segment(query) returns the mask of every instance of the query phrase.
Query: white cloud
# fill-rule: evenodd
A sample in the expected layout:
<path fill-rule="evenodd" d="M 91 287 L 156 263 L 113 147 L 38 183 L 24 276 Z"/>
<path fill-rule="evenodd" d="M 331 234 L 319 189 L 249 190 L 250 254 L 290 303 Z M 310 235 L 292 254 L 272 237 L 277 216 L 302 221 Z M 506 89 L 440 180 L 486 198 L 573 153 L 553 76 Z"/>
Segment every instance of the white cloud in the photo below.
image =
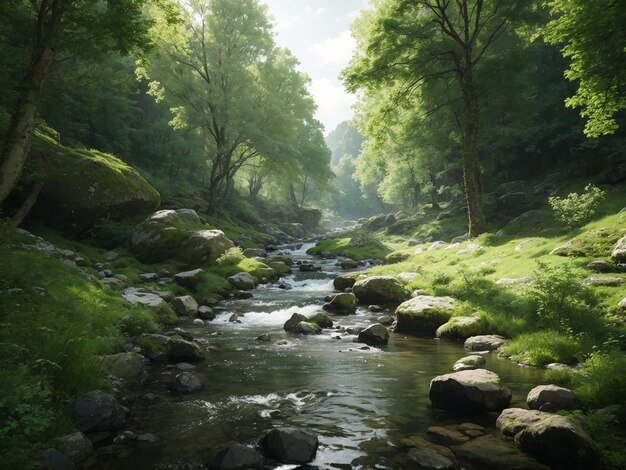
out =
<path fill-rule="evenodd" d="M 356 44 L 355 40 L 352 37 L 349 30 L 344 30 L 339 36 L 331 38 L 319 43 L 309 46 L 309 51 L 323 64 L 347 64 L 351 57 Z"/>
<path fill-rule="evenodd" d="M 315 9 L 312 8 L 307 6 L 306 8 L 305 6 L 305 12 L 309 15 L 315 16 L 319 16 L 324 14 L 328 11 L 326 8 L 322 7 Z"/>
<path fill-rule="evenodd" d="M 356 100 L 355 96 L 347 93 L 339 83 L 326 79 L 314 79 L 311 83 L 309 89 L 315 100 L 318 107 L 317 113 L 317 118 L 325 124 L 326 128 L 326 132 L 332 131 L 341 121 L 351 119 L 353 113 L 351 109 Z"/>

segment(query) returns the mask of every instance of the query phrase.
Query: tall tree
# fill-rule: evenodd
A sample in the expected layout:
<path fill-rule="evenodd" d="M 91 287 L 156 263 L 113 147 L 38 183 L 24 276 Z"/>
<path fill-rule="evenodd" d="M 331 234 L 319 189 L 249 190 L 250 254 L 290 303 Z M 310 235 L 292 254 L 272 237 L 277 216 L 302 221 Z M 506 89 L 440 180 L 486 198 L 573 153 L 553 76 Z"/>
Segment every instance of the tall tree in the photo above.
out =
<path fill-rule="evenodd" d="M 487 226 L 481 203 L 482 183 L 479 153 L 480 115 L 480 85 L 477 80 L 477 71 L 484 57 L 519 14 L 522 7 L 531 3 L 518 0 L 485 1 L 481 0 L 378 0 L 375 12 L 366 12 L 355 26 L 358 50 L 350 65 L 342 74 L 349 90 L 355 92 L 360 89 L 373 90 L 395 83 L 399 85 L 393 95 L 389 113 L 408 96 L 420 93 L 426 85 L 435 81 L 445 81 L 459 90 L 462 104 L 460 119 L 462 131 L 462 161 L 465 191 L 469 217 L 469 236 L 474 237 L 485 231 Z M 427 112 L 432 113 L 449 103 L 443 103 Z"/>
<path fill-rule="evenodd" d="M 30 148 L 42 88 L 55 59 L 60 53 L 79 54 L 106 54 L 112 51 L 128 53 L 135 49 L 147 49 L 151 44 L 147 33 L 150 22 L 143 14 L 143 7 L 150 0 L 130 0 L 123 2 L 112 0 L 91 1 L 87 0 L 20 0 L 16 2 L 4 2 L 0 13 L 7 8 L 27 9 L 31 19 L 30 26 L 32 32 L 29 38 L 30 48 L 28 63 L 24 70 L 22 78 L 18 85 L 17 98 L 12 111 L 9 125 L 5 135 L 0 163 L 0 204 L 4 201 L 16 185 L 24 167 Z"/>
<path fill-rule="evenodd" d="M 579 85 L 575 95 L 566 100 L 567 106 L 581 108 L 581 116 L 587 119 L 584 133 L 591 138 L 614 133 L 619 126 L 615 116 L 620 110 L 626 109 L 626 6 L 623 1 L 613 0 L 602 1 L 592 0 L 552 0 L 545 2 L 554 18 L 544 28 L 543 34 L 546 41 L 560 47 L 563 55 L 571 61 L 565 76 Z"/>

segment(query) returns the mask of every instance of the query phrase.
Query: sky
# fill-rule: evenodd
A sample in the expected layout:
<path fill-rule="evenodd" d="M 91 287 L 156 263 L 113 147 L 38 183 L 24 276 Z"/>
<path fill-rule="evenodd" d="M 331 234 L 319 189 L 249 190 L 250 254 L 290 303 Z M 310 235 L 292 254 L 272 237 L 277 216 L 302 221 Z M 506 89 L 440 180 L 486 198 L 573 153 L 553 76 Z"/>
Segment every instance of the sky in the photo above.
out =
<path fill-rule="evenodd" d="M 351 107 L 355 100 L 354 96 L 347 93 L 338 77 L 339 72 L 348 64 L 355 45 L 348 27 L 361 9 L 368 7 L 368 0 L 260 0 L 269 6 L 269 13 L 275 25 L 276 41 L 279 46 L 289 48 L 301 63 L 299 70 L 308 74 L 311 79 L 310 90 L 318 106 L 316 117 L 325 125 L 325 135 L 333 130 L 339 123 L 352 117 Z"/>

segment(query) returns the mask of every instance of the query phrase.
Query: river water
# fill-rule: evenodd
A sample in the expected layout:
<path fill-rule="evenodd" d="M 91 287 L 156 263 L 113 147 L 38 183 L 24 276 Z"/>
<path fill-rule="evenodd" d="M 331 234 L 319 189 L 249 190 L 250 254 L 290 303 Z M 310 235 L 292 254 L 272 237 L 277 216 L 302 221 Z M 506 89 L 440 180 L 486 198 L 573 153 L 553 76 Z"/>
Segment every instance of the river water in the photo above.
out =
<path fill-rule="evenodd" d="M 167 392 L 167 385 L 179 371 L 161 366 L 153 368 L 147 390 L 159 394 L 160 400 L 150 405 L 134 404 L 131 429 L 139 433 L 154 432 L 160 439 L 159 446 L 125 452 L 111 460 L 99 461 L 98 468 L 154 469 L 159 462 L 206 462 L 223 445 L 235 442 L 253 445 L 270 428 L 281 425 L 291 425 L 308 429 L 319 435 L 320 447 L 313 465 L 349 464 L 356 458 L 372 452 L 364 442 L 382 440 L 393 443 L 405 436 L 417 435 L 425 437 L 427 427 L 439 424 L 456 424 L 469 421 L 487 426 L 492 432 L 497 413 L 468 415 L 431 409 L 428 397 L 429 382 L 434 376 L 450 372 L 453 362 L 467 354 L 460 343 L 413 337 L 392 333 L 388 345 L 381 348 L 361 349 L 364 345 L 353 342 L 355 336 L 340 331 L 326 330 L 319 336 L 302 336 L 285 333 L 282 325 L 295 312 L 311 315 L 322 311 L 323 298 L 333 291 L 332 279 L 343 270 L 335 266 L 336 260 L 314 260 L 305 253 L 312 243 L 282 248 L 283 253 L 295 260 L 311 260 L 323 267 L 321 272 L 301 273 L 296 270 L 282 281 L 293 286 L 289 291 L 275 286 L 262 286 L 253 291 L 253 299 L 225 301 L 216 319 L 205 325 L 186 328 L 197 339 L 209 345 L 208 360 L 193 371 L 205 384 L 203 391 L 185 396 L 173 396 Z M 520 367 L 491 353 L 486 356 L 488 369 L 498 373 L 503 381 L 513 392 L 512 406 L 523 405 L 527 392 L 542 380 L 543 370 Z M 365 327 L 382 314 L 359 309 L 356 315 L 335 316 L 335 324 L 344 327 Z M 244 314 L 239 323 L 228 322 L 229 317 L 235 312 Z M 258 341 L 254 338 L 266 333 L 270 334 L 271 342 Z"/>

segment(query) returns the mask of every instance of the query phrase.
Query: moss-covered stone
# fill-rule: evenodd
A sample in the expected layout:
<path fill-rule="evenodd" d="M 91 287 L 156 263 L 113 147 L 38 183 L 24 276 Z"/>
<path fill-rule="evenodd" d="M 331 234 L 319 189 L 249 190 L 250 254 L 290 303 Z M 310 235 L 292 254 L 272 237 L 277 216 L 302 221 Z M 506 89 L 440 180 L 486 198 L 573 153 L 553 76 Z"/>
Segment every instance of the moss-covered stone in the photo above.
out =
<path fill-rule="evenodd" d="M 354 295 L 350 293 L 340 293 L 333 296 L 331 300 L 323 306 L 324 310 L 331 312 L 348 314 L 355 313 L 357 308 L 356 299 Z"/>
<path fill-rule="evenodd" d="M 388 276 L 372 276 L 356 282 L 353 287 L 353 291 L 359 303 L 370 304 L 398 304 L 410 298 L 410 294 L 394 277 Z"/>
<path fill-rule="evenodd" d="M 612 226 L 588 231 L 581 234 L 564 244 L 552 250 L 551 254 L 562 256 L 575 257 L 609 257 L 618 241 L 622 237 L 626 234 L 626 229 L 622 226 Z"/>
<path fill-rule="evenodd" d="M 406 333 L 428 335 L 433 335 L 438 328 L 450 320 L 456 309 L 454 299 L 449 297 L 417 296 L 399 305 L 396 310 L 396 331 Z"/>
<path fill-rule="evenodd" d="M 287 274 L 291 274 L 292 272 L 291 268 L 287 264 L 282 261 L 268 261 L 268 266 L 273 269 L 277 272 L 282 275 Z"/>
<path fill-rule="evenodd" d="M 452 317 L 449 321 L 437 328 L 436 332 L 436 336 L 440 338 L 463 340 L 471 336 L 488 334 L 487 323 L 479 316 L 459 316 L 457 317 Z"/>
<path fill-rule="evenodd" d="M 322 313 L 318 313 L 310 317 L 307 321 L 311 323 L 316 325 L 321 328 L 332 328 L 334 324 L 333 320 L 326 314 Z"/>
<path fill-rule="evenodd" d="M 394 264 L 402 262 L 407 260 L 411 255 L 408 253 L 397 251 L 398 252 L 393 252 L 387 255 L 384 259 L 385 264 Z"/>

